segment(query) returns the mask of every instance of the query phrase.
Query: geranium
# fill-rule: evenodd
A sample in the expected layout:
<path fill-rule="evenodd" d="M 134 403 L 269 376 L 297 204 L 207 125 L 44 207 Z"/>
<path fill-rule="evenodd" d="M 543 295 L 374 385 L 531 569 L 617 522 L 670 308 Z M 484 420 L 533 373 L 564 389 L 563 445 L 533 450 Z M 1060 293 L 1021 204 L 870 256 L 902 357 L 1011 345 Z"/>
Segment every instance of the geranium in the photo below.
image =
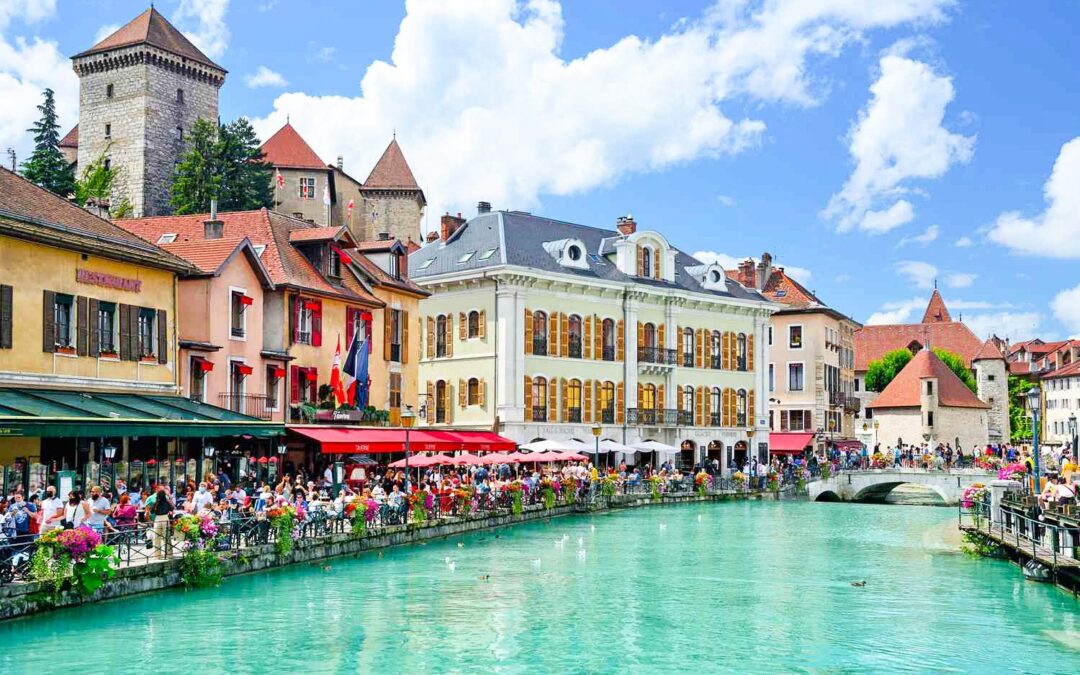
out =
<path fill-rule="evenodd" d="M 998 473 L 998 478 L 1002 480 L 1020 479 L 1023 475 L 1027 473 L 1027 466 L 1018 462 L 1014 462 L 1000 469 Z"/>
<path fill-rule="evenodd" d="M 974 510 L 975 505 L 985 502 L 989 494 L 984 484 L 980 483 L 975 483 L 965 489 L 961 497 L 961 505 L 965 508 Z"/>
<path fill-rule="evenodd" d="M 119 562 L 112 547 L 103 545 L 99 534 L 86 525 L 74 529 L 48 532 L 38 539 L 37 548 L 31 560 L 30 576 L 51 590 L 53 601 L 58 600 L 63 589 L 68 585 L 84 596 L 90 596 L 108 579 L 115 575 L 115 567 Z"/>
<path fill-rule="evenodd" d="M 410 512 L 415 523 L 424 523 L 427 519 L 427 511 L 426 506 L 428 493 L 424 492 L 416 492 L 409 495 L 407 500 Z"/>
<path fill-rule="evenodd" d="M 738 488 L 742 488 L 746 486 L 747 482 L 747 477 L 740 471 L 738 471 L 733 474 L 732 479 L 733 484 Z"/>
<path fill-rule="evenodd" d="M 267 512 L 271 527 L 275 533 L 275 550 L 280 556 L 289 553 L 293 550 L 295 533 L 294 528 L 296 520 L 296 511 L 292 505 L 286 504 L 276 507 L 270 508 Z"/>
<path fill-rule="evenodd" d="M 199 517 L 194 515 L 183 515 L 176 519 L 173 525 L 173 533 L 179 540 L 195 541 L 200 538 L 201 522 Z"/>
<path fill-rule="evenodd" d="M 61 531 L 56 540 L 70 557 L 73 562 L 78 562 L 84 560 L 88 554 L 103 543 L 101 537 L 95 530 L 83 525 L 76 528 Z"/>

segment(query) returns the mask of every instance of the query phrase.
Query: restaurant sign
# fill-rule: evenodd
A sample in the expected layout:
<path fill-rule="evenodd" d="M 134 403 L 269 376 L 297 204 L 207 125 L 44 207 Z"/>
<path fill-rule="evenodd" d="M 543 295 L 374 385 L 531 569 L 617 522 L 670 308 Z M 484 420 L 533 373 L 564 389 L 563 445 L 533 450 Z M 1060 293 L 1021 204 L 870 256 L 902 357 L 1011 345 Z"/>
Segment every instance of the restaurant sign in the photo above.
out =
<path fill-rule="evenodd" d="M 76 282 L 81 283 L 88 284 L 117 289 L 130 292 L 137 293 L 141 290 L 141 280 L 121 277 L 114 275 L 81 268 L 76 270 Z"/>

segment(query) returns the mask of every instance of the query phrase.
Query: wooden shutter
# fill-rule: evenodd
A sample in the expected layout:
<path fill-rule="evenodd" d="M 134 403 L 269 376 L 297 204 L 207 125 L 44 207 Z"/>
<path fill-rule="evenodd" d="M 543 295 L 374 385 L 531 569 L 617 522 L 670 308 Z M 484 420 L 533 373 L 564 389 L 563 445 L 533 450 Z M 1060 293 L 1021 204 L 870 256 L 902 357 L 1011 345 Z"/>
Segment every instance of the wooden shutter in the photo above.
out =
<path fill-rule="evenodd" d="M 116 319 L 119 323 L 119 352 L 121 360 L 131 360 L 131 318 L 128 305 L 122 304 L 118 304 L 116 308 Z"/>
<path fill-rule="evenodd" d="M 458 385 L 458 403 L 459 407 L 464 408 L 467 406 L 467 384 L 465 380 L 459 378 Z"/>
<path fill-rule="evenodd" d="M 781 410 L 781 431 L 788 431 L 789 423 L 789 412 L 786 410 Z"/>
<path fill-rule="evenodd" d="M 88 326 L 89 322 L 87 297 L 79 296 L 75 298 L 73 319 L 76 323 L 75 339 L 76 353 L 80 356 L 86 356 L 89 352 L 88 346 L 89 336 Z"/>
<path fill-rule="evenodd" d="M 585 380 L 583 384 L 583 412 L 582 423 L 591 423 L 593 420 L 593 380 Z"/>
<path fill-rule="evenodd" d="M 592 341 L 593 323 L 592 316 L 585 316 L 582 322 L 582 358 L 587 359 L 592 359 Z"/>
<path fill-rule="evenodd" d="M 695 422 L 696 426 L 704 426 L 707 418 L 706 409 L 707 389 L 703 386 L 697 386 L 696 391 Z"/>
<path fill-rule="evenodd" d="M 738 343 L 736 334 L 732 332 L 728 332 L 728 352 L 729 350 L 728 358 L 729 368 L 732 370 L 737 370 L 737 365 Z"/>
<path fill-rule="evenodd" d="M 446 332 L 445 336 L 446 346 L 446 357 L 452 357 L 454 349 L 453 330 L 453 314 L 451 313 L 446 315 Z"/>
<path fill-rule="evenodd" d="M 667 344 L 665 339 L 666 335 L 666 328 L 665 324 L 659 324 L 657 331 L 657 347 L 661 349 L 666 349 Z"/>
<path fill-rule="evenodd" d="M 427 324 L 425 350 L 426 348 L 426 356 L 429 360 L 435 357 L 436 338 L 435 333 L 435 324 L 434 317 L 429 316 L 426 320 Z"/>
<path fill-rule="evenodd" d="M 660 270 L 661 266 L 661 250 L 657 249 L 654 253 L 653 258 L 653 267 L 652 274 L 653 278 L 657 279 L 661 278 Z"/>
<path fill-rule="evenodd" d="M 299 324 L 298 315 L 300 304 L 297 296 L 293 295 L 288 297 L 288 319 L 289 341 L 290 345 L 297 342 Z M 119 310 L 121 317 L 124 313 L 124 305 L 120 305 Z M 124 344 L 123 331 L 121 334 L 121 344 Z M 123 353 L 123 346 L 121 350 Z"/>
<path fill-rule="evenodd" d="M 408 363 L 408 355 L 410 350 L 409 343 L 409 313 L 404 310 L 400 310 L 399 323 L 401 330 L 400 358 L 400 363 L 404 364 Z"/>
<path fill-rule="evenodd" d="M 569 344 L 568 322 L 569 318 L 567 314 L 560 312 L 559 315 L 559 342 L 560 346 L 559 355 L 563 358 L 568 358 L 568 342 Z"/>
<path fill-rule="evenodd" d="M 478 382 L 478 405 L 483 409 L 486 405 L 486 384 L 485 380 L 481 379 Z"/>
<path fill-rule="evenodd" d="M 316 347 L 322 345 L 322 300 L 315 300 L 315 309 L 312 309 L 311 334 L 311 344 Z"/>
<path fill-rule="evenodd" d="M 158 309 L 157 313 L 158 341 L 157 339 L 158 362 L 165 365 L 168 361 L 168 355 L 170 343 L 169 334 L 169 327 L 167 319 L 167 312 L 163 309 Z"/>
<path fill-rule="evenodd" d="M 593 323 L 594 327 L 593 338 L 593 360 L 601 360 L 603 357 L 603 321 L 597 315 L 593 315 Z"/>
<path fill-rule="evenodd" d="M 88 319 L 87 327 L 88 333 L 88 355 L 95 357 L 100 356 L 99 312 L 100 308 L 100 302 L 96 299 L 88 299 L 88 307 L 87 311 Z"/>
<path fill-rule="evenodd" d="M 623 361 L 625 352 L 624 346 L 625 340 L 625 324 L 624 319 L 619 319 L 618 323 L 616 351 L 616 361 Z"/>
<path fill-rule="evenodd" d="M 42 327 L 43 333 L 42 338 L 43 351 L 51 353 L 55 351 L 55 293 L 51 291 L 43 291 L 43 318 Z"/>
<path fill-rule="evenodd" d="M 755 405 L 756 401 L 756 391 L 752 389 L 748 392 L 747 401 L 747 424 L 752 428 L 756 426 L 756 409 Z"/>
<path fill-rule="evenodd" d="M 528 422 L 532 421 L 533 398 L 532 385 L 532 379 L 528 376 L 524 376 L 524 420 Z"/>
<path fill-rule="evenodd" d="M 636 249 L 637 255 L 637 259 L 635 273 L 640 276 L 647 276 L 647 271 L 644 270 L 643 257 L 643 249 L 640 245 Z"/>
<path fill-rule="evenodd" d="M 467 323 L 468 325 L 467 317 L 465 313 L 459 312 L 458 318 L 459 322 L 459 339 L 464 342 L 467 338 Z"/>
<path fill-rule="evenodd" d="M 706 344 L 706 332 L 703 328 L 696 331 L 696 342 L 695 346 L 696 350 L 695 359 L 695 364 L 697 368 L 701 368 L 705 367 L 706 349 L 705 342 Z"/>
<path fill-rule="evenodd" d="M 525 324 L 524 339 L 524 353 L 530 356 L 533 352 L 533 316 L 531 311 L 526 307 L 524 320 Z"/>
<path fill-rule="evenodd" d="M 678 325 L 676 334 L 677 364 L 679 367 L 683 366 L 684 354 L 684 332 L 682 327 Z"/>
<path fill-rule="evenodd" d="M 384 361 L 390 361 L 391 357 L 392 323 L 391 310 L 388 306 L 382 311 L 383 323 L 383 357 Z"/>
<path fill-rule="evenodd" d="M 558 356 L 557 340 L 559 329 L 558 313 L 553 312 L 548 315 L 547 348 L 547 355 L 552 356 Z"/>
<path fill-rule="evenodd" d="M 141 311 L 140 307 L 133 305 L 129 305 L 128 310 L 130 317 L 129 321 L 131 329 L 130 332 L 130 353 L 132 361 L 139 361 L 141 357 L 140 339 L 139 336 L 139 319 Z"/>
<path fill-rule="evenodd" d="M 478 337 L 481 339 L 485 339 L 486 333 L 486 310 L 479 310 L 478 331 Z"/>
<path fill-rule="evenodd" d="M 723 332 L 721 340 L 721 367 L 725 370 L 731 369 L 732 366 L 730 358 L 730 332 Z"/>
<path fill-rule="evenodd" d="M 561 420 L 564 422 L 569 422 L 569 411 L 568 380 L 565 378 L 560 378 L 560 385 L 562 404 L 562 413 Z"/>
<path fill-rule="evenodd" d="M 453 400 L 453 389 L 451 383 L 447 380 L 444 392 L 444 398 L 443 405 L 446 415 L 446 423 L 451 423 L 453 419 L 453 415 L 454 409 L 451 403 Z M 448 331 L 450 321 L 448 317 Z"/>
<path fill-rule="evenodd" d="M 637 323 L 637 331 L 636 346 L 638 353 L 645 346 L 644 335 L 644 323 L 640 319 Z"/>
<path fill-rule="evenodd" d="M 664 384 L 660 384 L 657 389 L 656 399 L 654 403 L 654 408 L 657 410 L 662 410 L 666 408 L 666 389 Z"/>
<path fill-rule="evenodd" d="M 290 366 L 290 402 L 295 403 L 299 402 L 300 373 L 300 369 L 297 365 Z"/>
<path fill-rule="evenodd" d="M 0 285 L 0 348 L 12 348 L 13 320 L 13 287 L 9 285 Z"/>
<path fill-rule="evenodd" d="M 429 424 L 434 422 L 436 401 L 434 394 L 435 394 L 435 383 L 429 380 L 426 384 L 426 404 L 430 406 L 430 409 L 426 411 L 427 420 Z"/>
<path fill-rule="evenodd" d="M 557 400 L 558 390 L 558 379 L 553 377 L 548 379 L 547 384 L 548 398 L 549 398 L 547 410 L 547 421 L 556 423 L 558 410 Z"/>
<path fill-rule="evenodd" d="M 753 333 L 750 333 L 747 337 L 747 362 L 746 367 L 747 371 L 753 372 L 755 369 L 754 347 L 755 349 L 755 337 Z"/>
<path fill-rule="evenodd" d="M 346 338 L 345 343 L 348 349 L 351 345 L 355 328 L 355 322 L 359 313 L 359 310 L 350 307 L 346 307 L 345 316 L 345 328 Z"/>
<path fill-rule="evenodd" d="M 712 412 L 711 407 L 712 401 L 711 390 L 708 386 L 704 387 L 703 414 L 703 422 L 702 426 L 709 426 L 711 423 L 711 414 Z"/>
<path fill-rule="evenodd" d="M 618 382 L 616 386 L 615 397 L 615 415 L 617 424 L 623 424 L 625 421 L 625 388 L 623 382 Z"/>

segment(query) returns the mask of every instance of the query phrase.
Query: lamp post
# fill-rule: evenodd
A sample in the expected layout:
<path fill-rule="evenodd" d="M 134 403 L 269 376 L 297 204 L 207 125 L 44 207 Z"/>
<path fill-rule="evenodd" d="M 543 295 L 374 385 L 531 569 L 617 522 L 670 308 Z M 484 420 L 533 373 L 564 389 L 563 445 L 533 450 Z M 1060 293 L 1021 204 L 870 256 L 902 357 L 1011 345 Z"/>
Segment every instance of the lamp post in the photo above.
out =
<path fill-rule="evenodd" d="M 754 465 L 751 459 L 753 448 L 753 438 L 755 430 L 751 427 L 746 429 L 747 440 L 747 464 L 753 471 Z M 753 476 L 756 478 L 758 473 L 760 475 L 760 461 L 759 464 L 757 473 Z"/>
<path fill-rule="evenodd" d="M 333 483 L 331 499 L 336 499 L 337 496 L 341 489 L 341 486 L 344 481 L 344 463 L 341 461 L 335 461 L 333 467 Z"/>
<path fill-rule="evenodd" d="M 1033 495 L 1038 494 L 1041 488 L 1040 479 L 1041 474 L 1040 465 L 1039 436 L 1040 405 L 1041 401 L 1041 393 L 1038 387 L 1032 386 L 1026 394 L 1032 415 L 1033 425 L 1033 474 L 1034 486 Z"/>
<path fill-rule="evenodd" d="M 594 459 L 594 464 L 599 470 L 599 442 L 602 431 L 602 427 L 599 424 L 592 426 L 591 430 L 594 437 L 595 444 Z"/>
<path fill-rule="evenodd" d="M 1077 443 L 1078 439 L 1077 428 L 1077 418 L 1074 412 L 1068 419 L 1068 426 L 1071 442 L 1071 449 L 1074 462 L 1077 455 Z"/>
<path fill-rule="evenodd" d="M 415 420 L 416 414 L 414 413 L 411 405 L 406 405 L 405 410 L 401 412 L 400 416 L 402 425 L 405 430 L 405 488 L 406 495 L 410 494 L 410 478 L 408 462 L 410 451 L 410 430 Z"/>
<path fill-rule="evenodd" d="M 874 435 L 874 443 L 875 449 L 879 443 L 879 438 L 878 438 L 880 423 L 876 419 L 873 423 Z"/>
<path fill-rule="evenodd" d="M 112 490 L 116 491 L 115 478 L 115 468 L 112 461 L 114 458 L 117 450 L 115 446 L 111 444 L 105 444 L 102 448 L 102 452 L 105 462 L 103 462 L 109 466 L 109 473 L 110 479 L 109 486 Z"/>
<path fill-rule="evenodd" d="M 273 464 L 275 476 L 276 477 L 277 472 L 284 470 L 284 460 L 288 452 L 288 445 L 284 442 L 277 445 L 278 463 Z M 267 472 L 268 476 L 271 472 L 270 465 L 268 464 Z M 273 478 L 269 479 L 273 481 Z"/>
<path fill-rule="evenodd" d="M 216 476 L 216 463 L 215 459 L 216 449 L 212 442 L 203 446 L 203 452 L 205 460 L 210 460 L 211 464 L 210 469 Z"/>

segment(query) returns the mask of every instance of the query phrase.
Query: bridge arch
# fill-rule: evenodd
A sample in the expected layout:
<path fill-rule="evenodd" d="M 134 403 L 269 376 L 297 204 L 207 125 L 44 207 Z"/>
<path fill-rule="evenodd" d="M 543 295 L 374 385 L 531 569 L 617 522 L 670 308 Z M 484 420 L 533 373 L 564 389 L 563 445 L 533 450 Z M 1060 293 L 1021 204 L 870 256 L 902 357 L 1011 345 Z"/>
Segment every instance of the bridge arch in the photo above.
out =
<path fill-rule="evenodd" d="M 914 485 L 931 491 L 939 497 L 943 504 L 948 504 L 953 495 L 948 494 L 935 484 L 931 483 L 912 481 L 889 481 L 868 486 L 858 491 L 851 501 L 858 502 L 885 502 L 889 494 L 896 488 L 902 485 Z"/>

